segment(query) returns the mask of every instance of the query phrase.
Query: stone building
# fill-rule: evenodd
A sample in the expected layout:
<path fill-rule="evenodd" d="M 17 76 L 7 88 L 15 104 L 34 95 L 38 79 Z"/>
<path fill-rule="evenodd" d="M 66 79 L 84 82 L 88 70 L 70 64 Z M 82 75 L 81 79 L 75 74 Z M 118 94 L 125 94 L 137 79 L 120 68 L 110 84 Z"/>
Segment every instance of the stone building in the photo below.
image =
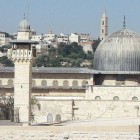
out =
<path fill-rule="evenodd" d="M 43 67 L 39 68 L 32 68 L 32 79 L 30 78 L 32 84 L 31 91 L 31 95 L 36 97 L 36 98 L 40 104 L 40 111 L 35 107 L 32 111 L 34 118 L 33 123 L 45 123 L 60 122 L 76 120 L 88 120 L 93 121 L 97 119 L 104 118 L 112 119 L 119 118 L 129 118 L 133 119 L 135 118 L 139 118 L 140 114 L 139 110 L 140 102 L 139 103 L 140 97 L 140 58 L 140 35 L 136 33 L 125 28 L 122 29 L 107 36 L 99 45 L 95 53 L 94 64 L 94 68 L 93 70 L 85 68 L 47 68 Z M 8 94 L 13 93 L 14 89 L 15 80 L 14 75 L 14 68 L 10 68 L 2 67 L 0 70 L 0 92 Z M 19 69 L 18 73 L 20 77 L 16 78 L 24 79 L 23 75 L 21 75 Z M 23 84 L 21 79 L 20 84 Z M 24 73 L 24 66 L 22 71 Z M 18 90 L 19 93 L 22 90 Z"/>
<path fill-rule="evenodd" d="M 58 115 L 62 121 L 75 120 L 90 120 L 103 119 L 107 118 L 112 120 L 116 118 L 125 119 L 131 118 L 132 120 L 139 117 L 140 113 L 139 111 L 140 101 L 139 103 L 140 95 L 139 77 L 140 73 L 140 56 L 139 58 L 140 50 L 140 35 L 134 32 L 124 28 L 106 37 L 99 45 L 95 53 L 94 64 L 94 70 L 90 70 L 91 76 L 90 76 L 92 80 L 88 83 L 85 86 L 86 91 L 83 95 L 83 99 L 68 99 L 68 98 L 64 100 L 60 99 L 52 99 L 38 98 L 43 109 L 39 111 L 35 110 L 35 117 L 36 123 L 46 121 L 48 122 L 57 121 Z M 83 77 L 85 74 L 83 72 Z"/>

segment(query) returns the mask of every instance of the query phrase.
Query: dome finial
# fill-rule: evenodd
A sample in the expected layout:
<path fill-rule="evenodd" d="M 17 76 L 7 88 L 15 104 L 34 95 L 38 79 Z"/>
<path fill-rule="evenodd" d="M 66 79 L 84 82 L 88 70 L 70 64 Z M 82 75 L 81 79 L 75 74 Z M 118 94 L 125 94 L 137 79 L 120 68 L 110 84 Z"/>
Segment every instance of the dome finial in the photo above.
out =
<path fill-rule="evenodd" d="M 126 26 L 125 15 L 124 16 L 123 26 L 124 30 Z"/>

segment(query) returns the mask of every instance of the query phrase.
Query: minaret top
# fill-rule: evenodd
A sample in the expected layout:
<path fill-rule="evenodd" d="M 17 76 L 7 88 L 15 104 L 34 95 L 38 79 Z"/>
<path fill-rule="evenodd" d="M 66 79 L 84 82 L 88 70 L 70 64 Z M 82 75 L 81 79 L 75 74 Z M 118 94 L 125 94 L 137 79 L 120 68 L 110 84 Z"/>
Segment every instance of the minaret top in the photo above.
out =
<path fill-rule="evenodd" d="M 30 31 L 30 26 L 27 19 L 26 18 L 24 13 L 24 19 L 20 22 L 19 27 L 19 31 Z"/>
<path fill-rule="evenodd" d="M 101 16 L 106 18 L 107 16 L 107 12 L 105 8 L 103 15 Z"/>
<path fill-rule="evenodd" d="M 124 30 L 126 26 L 125 14 L 124 16 L 123 27 Z"/>

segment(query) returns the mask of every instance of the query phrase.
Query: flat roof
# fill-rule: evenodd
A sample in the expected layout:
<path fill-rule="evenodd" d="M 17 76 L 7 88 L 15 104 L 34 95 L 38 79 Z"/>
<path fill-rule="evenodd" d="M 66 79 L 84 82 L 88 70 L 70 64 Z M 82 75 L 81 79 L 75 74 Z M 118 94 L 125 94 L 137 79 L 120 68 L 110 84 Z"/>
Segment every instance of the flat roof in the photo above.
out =
<path fill-rule="evenodd" d="M 66 67 L 68 68 L 62 67 L 33 67 L 32 70 L 33 73 L 77 73 L 75 74 L 79 73 L 92 74 L 92 70 L 85 68 L 70 68 Z M 14 67 L 0 67 L 0 72 L 4 72 L 2 73 L 6 72 L 10 72 L 13 73 L 14 71 Z"/>
<path fill-rule="evenodd" d="M 96 75 L 101 74 L 137 74 L 135 75 L 140 74 L 140 71 L 99 71 L 86 68 L 77 68 L 61 67 L 33 67 L 32 70 L 33 73 L 59 73 L 57 74 L 62 73 L 62 74 L 64 73 L 79 74 L 77 73 L 82 74 L 98 74 Z M 6 72 L 13 73 L 14 71 L 14 67 L 0 67 L 0 72 L 4 72 L 2 73 Z"/>
<path fill-rule="evenodd" d="M 13 40 L 9 42 L 14 44 L 16 43 L 17 44 L 27 44 L 25 43 L 30 44 L 38 44 L 38 42 L 37 41 L 29 40 Z"/>

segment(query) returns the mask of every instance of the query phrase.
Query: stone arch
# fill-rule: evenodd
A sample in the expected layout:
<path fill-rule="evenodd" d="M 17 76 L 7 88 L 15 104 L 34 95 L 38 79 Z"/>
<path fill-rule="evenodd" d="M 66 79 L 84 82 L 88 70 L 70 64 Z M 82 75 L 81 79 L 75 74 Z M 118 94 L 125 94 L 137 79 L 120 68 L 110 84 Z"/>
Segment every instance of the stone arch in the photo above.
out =
<path fill-rule="evenodd" d="M 36 81 L 34 80 L 32 80 L 32 85 L 33 87 L 36 86 Z"/>
<path fill-rule="evenodd" d="M 9 86 L 13 86 L 13 80 L 11 79 L 9 79 L 7 83 Z"/>
<path fill-rule="evenodd" d="M 61 115 L 59 114 L 57 114 L 55 120 L 56 122 L 61 123 Z"/>
<path fill-rule="evenodd" d="M 53 81 L 53 86 L 56 87 L 58 87 L 58 81 L 56 80 Z"/>
<path fill-rule="evenodd" d="M 73 88 L 74 87 L 78 87 L 78 81 L 76 80 L 75 79 L 72 83 Z"/>
<path fill-rule="evenodd" d="M 96 100 L 101 100 L 101 97 L 100 96 L 96 96 L 95 99 Z"/>
<path fill-rule="evenodd" d="M 69 85 L 69 83 L 66 79 L 64 82 L 63 80 L 63 85 L 64 87 L 68 87 Z"/>
<path fill-rule="evenodd" d="M 133 101 L 138 101 L 138 97 L 135 96 L 133 97 L 132 98 Z"/>
<path fill-rule="evenodd" d="M 42 80 L 41 82 L 41 86 L 45 86 L 43 87 L 47 86 L 47 81 L 46 80 Z"/>
<path fill-rule="evenodd" d="M 50 112 L 47 116 L 47 121 L 48 123 L 52 123 L 53 121 L 53 116 Z"/>
<path fill-rule="evenodd" d="M 114 96 L 113 99 L 115 101 L 119 101 L 119 97 L 118 96 Z"/>

